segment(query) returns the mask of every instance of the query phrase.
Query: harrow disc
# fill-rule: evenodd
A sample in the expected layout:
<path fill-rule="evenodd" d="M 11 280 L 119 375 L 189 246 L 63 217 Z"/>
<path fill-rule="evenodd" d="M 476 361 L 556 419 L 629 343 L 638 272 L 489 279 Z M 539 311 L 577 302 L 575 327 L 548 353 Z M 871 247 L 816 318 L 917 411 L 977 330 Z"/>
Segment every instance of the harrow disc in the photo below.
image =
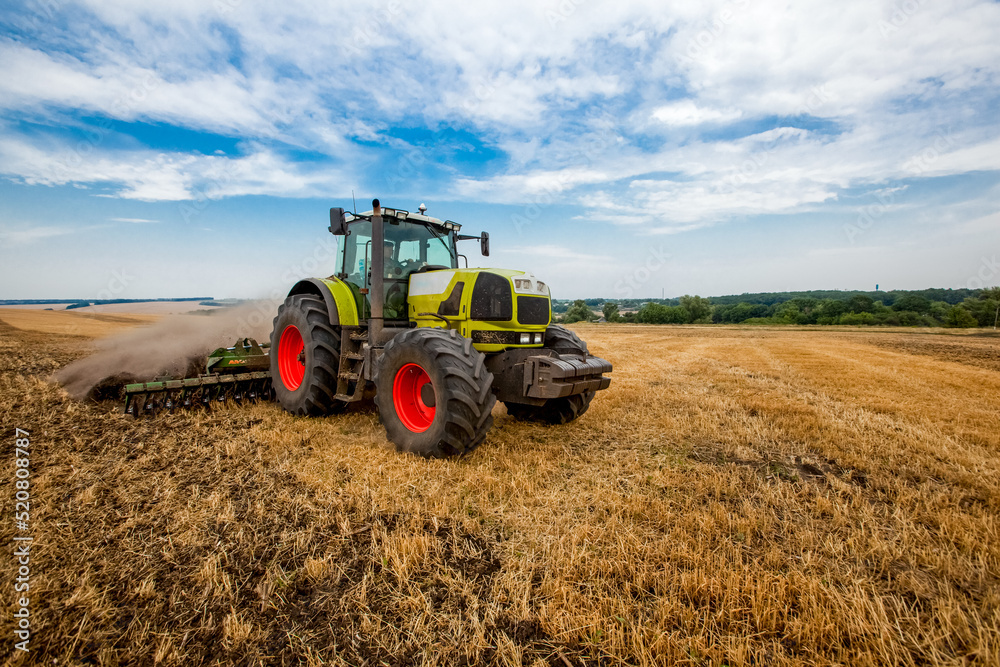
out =
<path fill-rule="evenodd" d="M 249 373 L 231 374 L 214 374 L 182 379 L 129 384 L 125 388 L 125 413 L 137 418 L 141 415 L 155 416 L 163 410 L 171 414 L 176 410 L 204 408 L 211 409 L 212 402 L 226 404 L 231 400 L 238 406 L 260 400 L 274 400 L 269 370 Z"/>

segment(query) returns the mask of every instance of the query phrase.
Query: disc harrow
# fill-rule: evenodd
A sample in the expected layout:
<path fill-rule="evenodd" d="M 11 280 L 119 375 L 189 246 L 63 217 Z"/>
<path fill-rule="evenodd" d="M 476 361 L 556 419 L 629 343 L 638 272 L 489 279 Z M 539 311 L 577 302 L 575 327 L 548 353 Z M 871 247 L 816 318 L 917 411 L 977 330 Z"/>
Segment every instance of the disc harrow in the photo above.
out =
<path fill-rule="evenodd" d="M 213 403 L 254 403 L 260 400 L 274 400 L 269 371 L 256 372 L 225 375 L 215 374 L 177 380 L 168 380 L 129 384 L 125 388 L 125 413 L 137 417 L 141 415 L 155 415 L 163 411 L 172 413 L 177 409 L 210 408 Z"/>
<path fill-rule="evenodd" d="M 238 405 L 265 400 L 274 400 L 266 343 L 263 347 L 251 338 L 240 339 L 232 348 L 219 348 L 208 357 L 205 374 L 183 379 L 159 379 L 149 382 L 127 384 L 124 389 L 125 399 L 125 413 L 137 417 L 144 415 L 154 416 L 162 412 L 172 413 L 178 409 L 210 409 L 213 404 L 226 404 L 231 402 Z"/>

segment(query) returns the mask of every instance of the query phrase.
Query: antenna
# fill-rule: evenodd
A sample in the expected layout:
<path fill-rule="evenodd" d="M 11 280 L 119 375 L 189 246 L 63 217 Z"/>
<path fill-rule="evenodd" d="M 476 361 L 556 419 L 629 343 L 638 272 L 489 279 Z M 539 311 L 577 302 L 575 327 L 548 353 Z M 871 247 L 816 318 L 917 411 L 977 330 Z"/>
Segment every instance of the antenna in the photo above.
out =
<path fill-rule="evenodd" d="M 352 199 L 354 207 L 354 213 L 355 217 L 357 215 L 356 208 L 356 201 L 354 193 L 354 191 L 352 188 Z"/>

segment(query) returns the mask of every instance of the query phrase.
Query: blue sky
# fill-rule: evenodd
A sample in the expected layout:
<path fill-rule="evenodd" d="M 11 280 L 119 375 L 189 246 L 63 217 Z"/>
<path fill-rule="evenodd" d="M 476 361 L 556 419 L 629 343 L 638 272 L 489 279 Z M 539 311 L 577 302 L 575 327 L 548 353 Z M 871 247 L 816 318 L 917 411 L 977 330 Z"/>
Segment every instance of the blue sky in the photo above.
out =
<path fill-rule="evenodd" d="M 960 287 L 1000 284 L 1000 79 L 1000 2 L 780 2 L 753 0 L 696 3 L 554 1 L 329 3 L 176 0 L 170 3 L 38 0 L 0 9 L 0 298 L 227 297 L 280 296 L 297 276 L 332 273 L 332 239 L 326 232 L 328 208 L 380 200 L 412 211 L 425 202 L 431 214 L 491 233 L 493 255 L 484 261 L 469 242 L 471 263 L 532 270 L 551 284 L 555 298 L 708 295 L 774 290 Z"/>

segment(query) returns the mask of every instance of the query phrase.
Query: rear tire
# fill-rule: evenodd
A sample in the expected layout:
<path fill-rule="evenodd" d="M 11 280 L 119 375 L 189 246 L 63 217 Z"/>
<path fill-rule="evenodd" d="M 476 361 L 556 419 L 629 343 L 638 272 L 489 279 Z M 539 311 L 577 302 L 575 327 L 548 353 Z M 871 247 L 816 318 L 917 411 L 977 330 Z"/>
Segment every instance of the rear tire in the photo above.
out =
<path fill-rule="evenodd" d="M 560 355 L 572 354 L 579 355 L 587 355 L 588 351 L 587 344 L 574 332 L 560 325 L 551 325 L 546 329 L 545 336 L 545 347 L 552 349 Z"/>
<path fill-rule="evenodd" d="M 539 422 L 556 425 L 568 423 L 582 416 L 587 410 L 596 393 L 594 390 L 562 398 L 550 399 L 540 406 L 510 402 L 505 403 L 509 415 L 517 420 Z M 545 332 L 545 348 L 551 349 L 561 356 L 570 355 L 586 356 L 588 352 L 587 344 L 572 331 L 560 325 L 550 325 Z"/>
<path fill-rule="evenodd" d="M 497 399 L 491 390 L 493 375 L 485 368 L 485 357 L 472 346 L 472 341 L 459 335 L 457 331 L 434 328 L 418 328 L 401 333 L 387 343 L 377 366 L 375 401 L 389 440 L 399 449 L 428 457 L 440 458 L 468 454 L 482 443 L 493 424 L 492 411 Z"/>
<path fill-rule="evenodd" d="M 547 400 L 543 405 L 538 406 L 515 403 L 505 403 L 509 415 L 517 420 L 539 422 L 555 425 L 566 424 L 582 416 L 588 409 L 590 404 L 596 393 L 595 391 L 588 391 L 583 393 L 561 398 Z"/>
<path fill-rule="evenodd" d="M 338 328 L 331 325 L 325 301 L 319 296 L 306 294 L 290 296 L 280 308 L 274 320 L 269 353 L 272 385 L 276 399 L 285 410 L 300 416 L 320 416 L 341 410 L 347 404 L 335 398 L 339 366 L 340 336 Z"/>

